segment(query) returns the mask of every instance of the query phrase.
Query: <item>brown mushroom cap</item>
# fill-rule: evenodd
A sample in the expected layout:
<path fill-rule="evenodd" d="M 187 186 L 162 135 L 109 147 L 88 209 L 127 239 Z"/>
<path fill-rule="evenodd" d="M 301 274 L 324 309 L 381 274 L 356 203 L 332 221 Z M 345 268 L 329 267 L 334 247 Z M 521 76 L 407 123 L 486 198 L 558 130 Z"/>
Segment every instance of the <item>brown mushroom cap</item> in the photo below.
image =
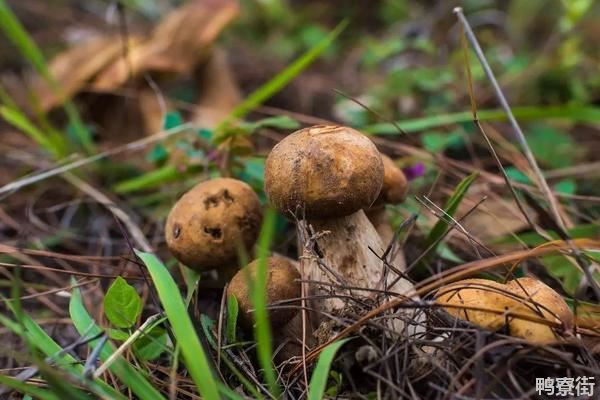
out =
<path fill-rule="evenodd" d="M 298 212 L 298 217 L 302 217 L 302 211 L 307 218 L 315 219 L 347 216 L 359 210 L 370 207 L 378 196 L 383 183 L 384 169 L 379 151 L 368 137 L 353 129 L 341 126 L 314 126 L 294 132 L 285 138 L 273 148 L 266 161 L 265 170 L 265 191 L 271 203 L 281 212 L 289 215 Z"/>
<path fill-rule="evenodd" d="M 267 296 L 267 305 L 284 300 L 299 299 L 301 296 L 301 275 L 293 264 L 288 259 L 277 256 L 267 258 L 267 280 L 266 284 Z M 252 326 L 254 320 L 252 310 L 253 308 L 251 296 L 248 286 L 247 277 L 247 272 L 254 280 L 258 269 L 258 260 L 254 260 L 243 269 L 237 272 L 231 280 L 227 290 L 227 295 L 236 297 L 238 301 L 240 322 L 247 327 Z M 283 324 L 289 321 L 298 313 L 299 309 L 286 307 L 294 305 L 293 303 L 286 303 L 284 308 L 270 309 L 269 314 L 270 322 L 275 326 Z"/>
<path fill-rule="evenodd" d="M 383 185 L 379 195 L 374 205 L 395 204 L 403 202 L 406 197 L 408 190 L 408 183 L 404 173 L 394 162 L 391 158 L 381 153 L 384 169 L 384 174 Z"/>
<path fill-rule="evenodd" d="M 449 314 L 489 330 L 498 330 L 508 322 L 509 333 L 513 336 L 523 338 L 533 343 L 548 343 L 556 341 L 559 337 L 553 329 L 547 325 L 511 315 L 507 318 L 506 313 L 545 319 L 549 321 L 563 323 L 566 328 L 573 325 L 573 315 L 562 297 L 552 289 L 535 278 L 520 278 L 505 284 L 483 279 L 468 279 L 453 283 L 438 290 L 436 297 L 437 303 L 442 305 Z M 467 310 L 462 307 L 477 307 L 483 310 Z"/>
<path fill-rule="evenodd" d="M 261 205 L 257 195 L 250 186 L 241 181 L 228 178 L 216 178 L 198 184 L 180 198 L 171 211 L 167 219 L 165 230 L 167 246 L 172 254 L 185 265 L 196 270 L 206 270 L 221 267 L 231 268 L 236 263 L 239 245 L 249 250 L 255 243 L 258 236 L 261 223 Z"/>
<path fill-rule="evenodd" d="M 562 296 L 542 282 L 534 278 L 528 277 L 523 277 L 506 283 L 510 291 L 523 298 L 530 299 L 528 309 L 531 312 L 535 312 L 538 317 L 542 317 L 550 321 L 562 322 L 567 330 L 571 328 L 575 323 L 573 314 Z M 516 319 L 510 323 L 511 335 L 522 337 L 527 339 L 531 339 L 535 333 L 529 329 L 530 322 L 520 319 Z M 553 337 L 548 336 L 548 341 L 552 341 Z"/>

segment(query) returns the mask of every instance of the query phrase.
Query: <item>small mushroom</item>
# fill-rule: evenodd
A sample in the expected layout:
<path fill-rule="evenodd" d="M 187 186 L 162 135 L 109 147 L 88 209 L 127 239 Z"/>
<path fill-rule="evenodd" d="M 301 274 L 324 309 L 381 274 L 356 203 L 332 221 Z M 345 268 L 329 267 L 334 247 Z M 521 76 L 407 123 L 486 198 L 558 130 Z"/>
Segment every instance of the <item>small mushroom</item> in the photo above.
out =
<path fill-rule="evenodd" d="M 315 245 L 313 250 L 305 249 L 304 259 L 308 260 L 304 270 L 310 282 L 323 282 L 310 285 L 312 295 L 334 295 L 313 302 L 316 309 L 338 315 L 348 303 L 340 295 L 371 297 L 376 290 L 387 290 L 405 294 L 414 292 L 410 281 L 400 278 L 388 289 L 388 282 L 397 278 L 393 273 L 386 273 L 382 260 L 377 256 L 383 254 L 384 246 L 377 232 L 362 210 L 370 207 L 378 197 L 384 180 L 384 166 L 379 152 L 371 140 L 356 130 L 341 126 L 314 126 L 291 133 L 274 147 L 268 157 L 265 166 L 265 191 L 271 203 L 282 213 L 306 219 L 306 224 L 312 228 Z M 360 291 L 360 286 L 370 291 Z M 343 286 L 355 288 L 350 291 Z"/>
<path fill-rule="evenodd" d="M 536 344 L 544 344 L 554 342 L 561 338 L 561 332 L 546 324 L 519 317 L 524 316 L 544 319 L 548 321 L 562 323 L 564 333 L 574 324 L 574 317 L 563 298 L 552 289 L 537 279 L 527 277 L 517 279 L 504 284 L 484 279 L 468 279 L 450 284 L 438 290 L 436 294 L 436 302 L 441 305 L 451 315 L 474 324 L 482 328 L 496 331 L 507 325 L 510 335 L 522 338 Z M 478 309 L 467 309 L 470 307 Z"/>
<path fill-rule="evenodd" d="M 388 246 L 391 242 L 394 236 L 394 231 L 390 223 L 390 217 L 385 208 L 386 204 L 399 204 L 405 200 L 408 190 L 408 183 L 406 177 L 401 169 L 397 167 L 393 160 L 382 153 L 381 156 L 384 167 L 384 175 L 383 186 L 377 199 L 373 205 L 369 209 L 365 210 L 367 216 L 377 231 L 383 242 L 384 246 Z M 393 248 L 390 259 L 390 263 L 399 270 L 403 271 L 407 268 L 403 250 L 399 248 Z"/>
<path fill-rule="evenodd" d="M 267 291 L 266 295 L 267 299 L 267 304 L 271 304 L 287 300 L 298 299 L 298 306 L 301 295 L 300 274 L 294 265 L 284 257 L 274 256 L 267 258 L 267 280 L 266 285 Z M 254 280 L 258 270 L 259 260 L 254 260 L 249 264 L 234 275 L 229 284 L 227 290 L 227 296 L 235 296 L 238 301 L 240 314 L 239 315 L 240 322 L 247 327 L 252 327 L 254 320 L 252 310 L 252 300 L 247 278 Z M 293 318 L 299 309 L 292 307 L 295 304 L 284 304 L 284 307 L 277 307 L 269 310 L 269 319 L 274 326 L 279 326 Z"/>
<path fill-rule="evenodd" d="M 266 292 L 269 320 L 272 327 L 273 336 L 277 349 L 277 360 L 282 361 L 301 354 L 302 338 L 302 323 L 300 309 L 301 287 L 301 276 L 296 266 L 296 262 L 287 258 L 279 256 L 267 257 L 267 271 Z M 233 276 L 227 288 L 227 295 L 236 297 L 239 308 L 238 318 L 242 327 L 246 330 L 251 330 L 254 322 L 252 299 L 248 283 L 248 278 L 254 280 L 258 270 L 259 260 L 254 260 Z M 311 337 L 307 337 L 307 342 L 311 345 Z"/>
<path fill-rule="evenodd" d="M 180 198 L 170 212 L 166 223 L 165 232 L 167 245 L 171 253 L 182 263 L 188 267 L 200 271 L 219 269 L 219 276 L 227 278 L 237 270 L 238 249 L 243 248 L 248 252 L 254 246 L 259 233 L 262 215 L 260 202 L 257 195 L 250 186 L 241 181 L 228 178 L 216 178 L 198 184 Z"/>

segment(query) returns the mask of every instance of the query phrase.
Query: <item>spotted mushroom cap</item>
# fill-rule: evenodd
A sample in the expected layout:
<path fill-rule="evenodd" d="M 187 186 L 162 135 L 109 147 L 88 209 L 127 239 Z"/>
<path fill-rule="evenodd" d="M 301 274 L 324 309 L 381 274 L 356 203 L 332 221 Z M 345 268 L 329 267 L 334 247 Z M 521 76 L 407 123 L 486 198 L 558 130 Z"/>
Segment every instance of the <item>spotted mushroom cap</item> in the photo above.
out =
<path fill-rule="evenodd" d="M 166 223 L 165 232 L 167 245 L 171 253 L 186 266 L 200 271 L 223 267 L 230 268 L 232 264 L 236 264 L 239 246 L 243 246 L 249 251 L 255 243 L 260 229 L 262 215 L 260 202 L 257 195 L 250 186 L 241 181 L 228 178 L 217 178 L 199 183 L 180 198 L 171 210 Z"/>
<path fill-rule="evenodd" d="M 286 137 L 273 148 L 266 161 L 265 168 L 265 191 L 271 203 L 281 212 L 287 215 L 293 214 L 300 218 L 304 216 L 312 219 L 342 217 L 371 206 L 378 196 L 383 183 L 384 169 L 379 151 L 369 138 L 354 129 L 342 126 L 313 126 L 295 132 Z"/>

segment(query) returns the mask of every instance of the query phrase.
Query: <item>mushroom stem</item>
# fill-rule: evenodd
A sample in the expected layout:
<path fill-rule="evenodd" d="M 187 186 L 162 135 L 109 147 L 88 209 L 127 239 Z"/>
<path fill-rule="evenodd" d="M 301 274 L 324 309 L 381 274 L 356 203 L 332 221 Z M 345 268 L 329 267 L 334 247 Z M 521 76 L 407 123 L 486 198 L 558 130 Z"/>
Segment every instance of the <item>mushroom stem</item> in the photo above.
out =
<path fill-rule="evenodd" d="M 389 220 L 389 214 L 384 207 L 376 207 L 366 211 L 367 216 L 379 235 L 385 248 L 391 244 L 392 244 L 392 248 L 388 258 L 389 263 L 398 270 L 404 272 L 406 269 L 406 261 L 403 249 L 399 245 L 399 243 L 391 243 L 394 237 L 394 230 L 393 230 Z"/>
<path fill-rule="evenodd" d="M 385 291 L 389 291 L 393 293 L 408 294 L 413 293 L 413 286 L 411 282 L 403 278 L 397 279 L 397 275 L 393 272 L 388 270 L 380 258 L 386 248 L 379 235 L 367 217 L 364 211 L 360 210 L 348 216 L 329 219 L 312 220 L 308 221 L 314 233 L 314 241 L 316 245 L 312 250 L 309 245 L 304 250 L 304 256 L 310 260 L 305 271 L 312 288 L 310 295 L 319 297 L 313 301 L 314 307 L 330 314 L 339 315 L 345 306 L 349 304 L 348 297 L 356 297 L 371 298 Z M 396 281 L 390 288 L 387 284 Z M 329 296 L 325 300 L 320 296 Z"/>

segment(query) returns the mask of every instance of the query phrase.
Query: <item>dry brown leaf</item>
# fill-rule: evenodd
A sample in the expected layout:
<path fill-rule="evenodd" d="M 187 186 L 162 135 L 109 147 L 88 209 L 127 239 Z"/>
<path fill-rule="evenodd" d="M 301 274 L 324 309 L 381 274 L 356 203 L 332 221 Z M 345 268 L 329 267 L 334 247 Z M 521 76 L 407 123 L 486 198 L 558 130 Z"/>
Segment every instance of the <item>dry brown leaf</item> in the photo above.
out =
<path fill-rule="evenodd" d="M 50 62 L 49 69 L 51 74 L 57 82 L 63 96 L 69 98 L 83 89 L 91 79 L 110 63 L 119 57 L 123 50 L 123 42 L 117 37 L 98 37 L 77 45 L 59 54 Z M 61 104 L 61 99 L 43 78 L 37 77 L 33 86 L 34 93 L 39 97 L 41 106 L 44 111 L 48 111 Z M 140 39 L 132 36 L 129 46 L 134 46 Z"/>
<path fill-rule="evenodd" d="M 462 224 L 467 231 L 474 236 L 485 241 L 491 239 L 502 237 L 519 231 L 528 227 L 528 223 L 512 199 L 505 199 L 493 193 L 479 192 L 481 193 L 473 193 L 461 203 L 457 215 L 463 215 L 477 203 L 474 199 L 479 199 L 488 194 L 487 200 L 478 206 L 479 207 L 468 216 Z M 525 204 L 526 210 L 530 209 Z"/>
<path fill-rule="evenodd" d="M 228 63 L 225 52 L 220 49 L 216 48 L 213 52 L 203 69 L 199 78 L 199 91 L 200 95 L 197 102 L 197 106 L 193 114 L 193 122 L 199 126 L 207 128 L 213 128 L 229 114 L 241 100 L 241 93 L 236 83 Z"/>
<path fill-rule="evenodd" d="M 109 91 L 124 84 L 130 78 L 135 79 L 147 72 L 156 72 L 180 74 L 190 73 L 197 65 L 205 60 L 209 53 L 211 46 L 220 33 L 239 13 L 239 5 L 234 0 L 194 0 L 180 7 L 167 16 L 164 20 L 154 31 L 148 39 L 131 48 L 126 59 L 120 58 L 101 73 L 95 80 L 93 84 L 94 89 Z"/>

